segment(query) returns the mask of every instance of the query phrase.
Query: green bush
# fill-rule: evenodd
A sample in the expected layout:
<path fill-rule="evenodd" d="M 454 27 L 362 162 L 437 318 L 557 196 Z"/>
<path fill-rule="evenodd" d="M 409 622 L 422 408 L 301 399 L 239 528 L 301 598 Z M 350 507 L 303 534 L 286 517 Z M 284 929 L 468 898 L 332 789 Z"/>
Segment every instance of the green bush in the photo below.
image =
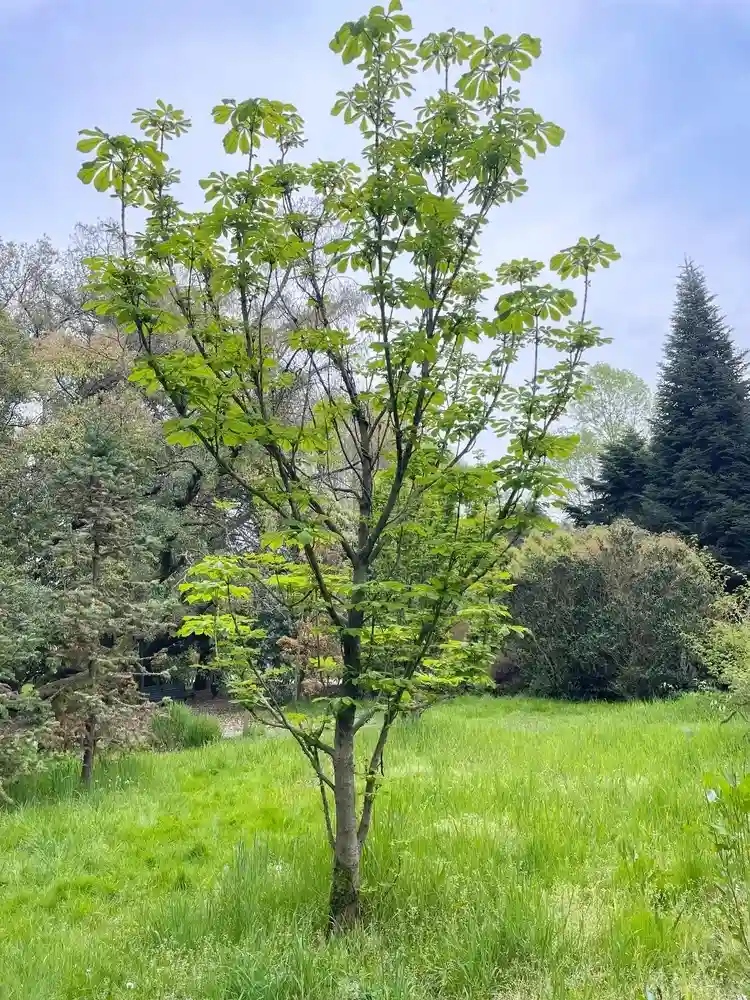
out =
<path fill-rule="evenodd" d="M 721 614 L 704 635 L 696 641 L 696 650 L 702 661 L 714 677 L 729 689 L 736 705 L 746 709 L 750 704 L 750 623 L 744 603 L 744 594 L 739 597 L 729 597 L 719 603 Z"/>
<path fill-rule="evenodd" d="M 722 591 L 721 582 L 709 562 L 679 538 L 669 535 L 653 535 L 623 520 L 612 525 L 532 536 L 515 552 L 510 569 L 516 586 L 509 598 L 514 621 L 528 628 L 531 634 L 511 639 L 507 652 L 518 666 L 526 687 L 536 694 L 577 699 L 601 698 L 612 699 L 652 697 L 694 687 L 701 675 L 702 662 L 695 650 L 697 639 L 709 629 L 712 610 Z"/>
<path fill-rule="evenodd" d="M 43 752 L 53 736 L 55 723 L 49 703 L 42 700 L 29 685 L 18 692 L 0 682 L 0 803 L 9 804 L 13 801 L 7 789 L 22 777 L 42 771 L 50 763 L 50 757 Z"/>
<path fill-rule="evenodd" d="M 193 712 L 188 706 L 179 702 L 170 702 L 155 712 L 152 721 L 152 732 L 155 744 L 160 748 L 166 750 L 174 750 L 200 746 L 219 741 L 222 736 L 221 724 L 216 719 L 210 716 Z"/>

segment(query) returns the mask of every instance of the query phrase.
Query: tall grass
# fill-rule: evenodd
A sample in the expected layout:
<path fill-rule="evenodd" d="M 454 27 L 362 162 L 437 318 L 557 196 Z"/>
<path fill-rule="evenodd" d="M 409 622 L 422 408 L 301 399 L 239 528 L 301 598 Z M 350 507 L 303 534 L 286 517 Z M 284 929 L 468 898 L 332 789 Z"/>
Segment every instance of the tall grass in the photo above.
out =
<path fill-rule="evenodd" d="M 701 782 L 702 773 L 737 761 L 743 734 L 741 723 L 724 725 L 701 698 L 669 703 L 620 706 L 569 706 L 524 700 L 470 701 L 444 706 L 394 731 L 373 839 L 364 861 L 369 913 L 368 927 L 341 940 L 325 941 L 324 922 L 329 864 L 314 781 L 294 747 L 283 738 L 236 740 L 174 755 L 133 757 L 100 770 L 99 784 L 88 797 L 60 783 L 53 788 L 29 787 L 22 808 L 0 815 L 0 996 L 21 1000 L 93 998 L 379 1000 L 591 998 L 621 1000 L 660 990 L 663 999 L 725 1000 L 747 991 L 748 976 L 723 927 L 714 892 L 717 871 Z"/>
<path fill-rule="evenodd" d="M 219 741 L 222 736 L 221 726 L 218 720 L 208 715 L 197 713 L 181 702 L 170 702 L 169 704 L 158 709 L 152 719 L 152 732 L 155 743 L 160 749 L 169 750 L 195 748 Z"/>

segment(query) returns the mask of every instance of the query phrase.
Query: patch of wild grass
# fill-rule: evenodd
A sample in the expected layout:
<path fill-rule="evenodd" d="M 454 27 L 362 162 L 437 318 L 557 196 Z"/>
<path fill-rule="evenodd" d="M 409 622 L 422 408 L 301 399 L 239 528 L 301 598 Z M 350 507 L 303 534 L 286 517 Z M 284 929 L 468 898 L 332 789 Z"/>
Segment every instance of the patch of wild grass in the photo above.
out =
<path fill-rule="evenodd" d="M 166 705 L 159 708 L 153 715 L 151 727 L 153 739 L 158 748 L 165 750 L 173 750 L 195 748 L 219 741 L 223 737 L 220 721 L 208 715 L 197 713 L 184 703 L 171 701 Z"/>
<path fill-rule="evenodd" d="M 661 989 L 663 999 L 724 1000 L 748 991 L 739 959 L 726 944 L 714 895 L 716 865 L 701 784 L 702 774 L 738 758 L 742 723 L 724 725 L 702 698 L 657 704 L 570 706 L 521 699 L 466 701 L 442 708 L 394 731 L 373 839 L 365 860 L 370 916 L 367 929 L 328 943 L 323 933 L 328 867 L 315 784 L 287 739 L 241 739 L 165 756 L 140 755 L 103 764 L 93 793 L 82 797 L 67 766 L 24 789 L 20 809 L 0 814 L 0 997 L 21 1000 L 99 1000 L 105 998 L 261 1000 L 384 1000 L 580 998 L 621 1000 Z"/>

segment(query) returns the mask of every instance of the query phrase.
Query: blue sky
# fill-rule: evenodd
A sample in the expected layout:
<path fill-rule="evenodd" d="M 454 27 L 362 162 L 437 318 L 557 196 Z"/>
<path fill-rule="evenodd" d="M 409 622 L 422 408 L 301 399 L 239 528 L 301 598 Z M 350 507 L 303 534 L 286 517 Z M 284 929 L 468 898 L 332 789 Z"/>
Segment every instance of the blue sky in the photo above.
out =
<path fill-rule="evenodd" d="M 453 25 L 478 32 L 485 23 L 500 31 L 528 31 L 543 38 L 544 56 L 524 80 L 524 100 L 568 130 L 564 145 L 530 166 L 528 196 L 497 213 L 486 240 L 486 263 L 493 266 L 513 256 L 545 257 L 583 235 L 600 234 L 617 245 L 624 258 L 594 286 L 592 316 L 614 339 L 599 358 L 636 371 L 653 383 L 671 306 L 675 274 L 686 253 L 702 265 L 742 348 L 750 348 L 750 319 L 744 294 L 750 277 L 750 116 L 750 0 L 462 0 L 404 0 L 418 34 Z M 28 241 L 45 232 L 62 245 L 75 223 L 108 214 L 108 202 L 77 182 L 76 130 L 96 124 L 113 131 L 127 129 L 132 109 L 161 97 L 185 108 L 197 127 L 178 147 L 184 180 L 191 182 L 220 165 L 219 131 L 210 123 L 210 107 L 223 97 L 272 96 L 295 103 L 307 120 L 308 156 L 353 156 L 352 135 L 328 113 L 335 95 L 352 77 L 326 46 L 339 22 L 358 16 L 368 6 L 355 0 L 211 0 L 0 0 L 0 237 Z"/>

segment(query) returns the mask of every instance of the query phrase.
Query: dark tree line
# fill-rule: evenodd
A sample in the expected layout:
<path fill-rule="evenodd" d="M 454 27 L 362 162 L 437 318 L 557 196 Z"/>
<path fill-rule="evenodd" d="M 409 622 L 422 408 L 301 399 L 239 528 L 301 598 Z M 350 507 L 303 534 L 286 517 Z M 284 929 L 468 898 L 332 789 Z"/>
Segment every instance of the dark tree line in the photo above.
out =
<path fill-rule="evenodd" d="M 599 476 L 586 482 L 591 498 L 567 511 L 577 525 L 606 524 L 623 517 L 655 532 L 671 531 L 697 540 L 724 562 L 745 573 L 750 567 L 750 397 L 744 355 L 736 350 L 728 327 L 700 269 L 687 261 L 679 276 L 675 306 L 657 390 L 650 442 L 638 433 L 629 432 L 608 446 L 601 456 Z"/>

